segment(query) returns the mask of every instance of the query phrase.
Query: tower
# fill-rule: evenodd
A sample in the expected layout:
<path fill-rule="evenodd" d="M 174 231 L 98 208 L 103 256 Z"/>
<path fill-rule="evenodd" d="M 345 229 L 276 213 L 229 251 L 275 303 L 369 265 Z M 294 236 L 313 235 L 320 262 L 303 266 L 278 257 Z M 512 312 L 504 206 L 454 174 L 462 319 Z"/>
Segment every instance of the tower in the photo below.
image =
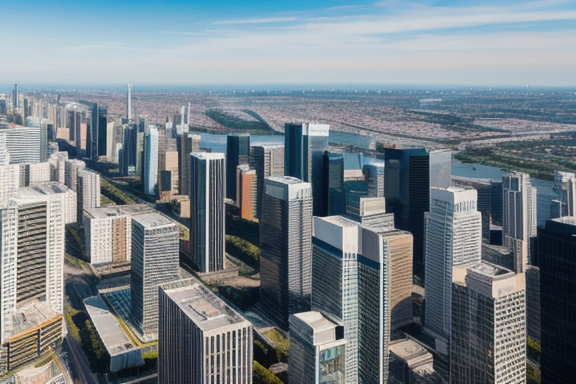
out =
<path fill-rule="evenodd" d="M 322 185 L 323 189 L 322 196 L 325 211 L 321 214 L 324 216 L 340 215 L 346 213 L 346 201 L 344 187 L 344 159 L 342 154 L 331 153 L 325 150 L 323 161 L 323 180 Z"/>
<path fill-rule="evenodd" d="M 237 165 L 250 164 L 250 134 L 242 134 L 240 135 L 228 135 L 227 138 L 226 167 L 227 180 L 226 181 L 226 197 L 231 199 L 236 203 L 236 169 Z"/>
<path fill-rule="evenodd" d="M 127 93 L 126 112 L 127 121 L 129 124 L 132 118 L 132 107 L 131 103 L 132 89 L 132 84 L 128 84 L 127 87 Z"/>
<path fill-rule="evenodd" d="M 425 325 L 427 329 L 435 334 L 437 350 L 446 353 L 444 343 L 449 341 L 451 332 L 451 314 L 452 272 L 453 268 L 479 263 L 481 259 L 482 229 L 481 224 L 481 214 L 477 210 L 477 191 L 472 189 L 452 188 L 444 189 L 432 188 L 431 197 L 430 212 L 425 214 L 425 277 L 426 302 Z"/>
<path fill-rule="evenodd" d="M 100 174 L 88 169 L 78 171 L 77 198 L 77 222 L 82 223 L 83 213 L 84 209 L 100 207 L 100 194 L 101 190 L 100 185 Z"/>
<path fill-rule="evenodd" d="M 224 269 L 225 247 L 225 205 L 224 198 L 226 183 L 225 155 L 221 153 L 194 153 L 189 156 L 191 160 L 190 215 L 190 250 L 192 262 L 200 272 L 206 273 Z"/>
<path fill-rule="evenodd" d="M 156 213 L 132 217 L 131 290 L 132 306 L 132 315 L 140 332 L 144 335 L 156 334 L 158 325 L 158 286 L 179 279 L 179 229 L 177 224 Z"/>
<path fill-rule="evenodd" d="M 379 163 L 377 164 L 367 164 L 363 166 L 362 170 L 367 184 L 368 192 L 368 197 L 384 197 L 384 185 L 385 169 L 383 163 Z"/>
<path fill-rule="evenodd" d="M 328 147 L 329 125 L 325 124 L 301 123 L 285 124 L 285 158 L 284 162 L 285 168 L 285 175 L 297 178 L 301 180 L 312 184 L 312 193 L 314 202 L 313 213 L 316 216 L 322 216 L 325 210 L 324 206 L 325 202 L 322 200 L 323 184 L 323 156 Z"/>
<path fill-rule="evenodd" d="M 159 136 L 158 129 L 153 126 L 149 126 L 146 133 L 144 151 L 144 158 L 145 162 L 144 173 L 144 192 L 148 195 L 156 195 L 157 191 L 158 173 L 158 144 Z"/>
<path fill-rule="evenodd" d="M 250 167 L 256 171 L 256 203 L 256 217 L 260 217 L 262 200 L 263 196 L 264 180 L 266 177 L 273 176 L 284 176 L 284 146 L 278 145 L 271 146 L 252 146 L 251 148 Z"/>
<path fill-rule="evenodd" d="M 190 195 L 190 154 L 193 153 L 200 152 L 200 144 L 201 136 L 185 132 L 184 132 L 181 137 L 179 159 L 179 191 L 181 195 Z"/>
<path fill-rule="evenodd" d="M 287 330 L 289 314 L 308 311 L 310 307 L 311 281 L 312 227 L 312 193 L 310 184 L 303 182 L 296 178 L 284 176 L 285 177 L 270 177 L 265 180 L 262 207 L 262 216 L 260 220 L 260 246 L 261 250 L 260 265 L 261 284 L 260 288 L 262 305 L 269 311 L 269 315 L 282 327 Z"/>

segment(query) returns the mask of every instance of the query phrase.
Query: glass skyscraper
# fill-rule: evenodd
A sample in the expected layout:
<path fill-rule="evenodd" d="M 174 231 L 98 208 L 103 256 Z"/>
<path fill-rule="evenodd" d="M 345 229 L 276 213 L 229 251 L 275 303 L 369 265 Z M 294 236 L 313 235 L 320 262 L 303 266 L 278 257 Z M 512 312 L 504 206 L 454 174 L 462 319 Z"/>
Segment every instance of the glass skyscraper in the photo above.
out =
<path fill-rule="evenodd" d="M 322 198 L 324 201 L 324 211 L 322 215 L 323 216 L 341 215 L 346 213 L 346 199 L 344 187 L 344 159 L 342 154 L 332 153 L 325 151 L 323 164 L 324 168 L 323 173 L 323 180 L 322 184 L 323 188 Z"/>
<path fill-rule="evenodd" d="M 250 163 L 250 134 L 242 134 L 240 135 L 228 135 L 227 138 L 226 167 L 227 180 L 226 181 L 226 197 L 231 199 L 236 202 L 236 166 Z"/>

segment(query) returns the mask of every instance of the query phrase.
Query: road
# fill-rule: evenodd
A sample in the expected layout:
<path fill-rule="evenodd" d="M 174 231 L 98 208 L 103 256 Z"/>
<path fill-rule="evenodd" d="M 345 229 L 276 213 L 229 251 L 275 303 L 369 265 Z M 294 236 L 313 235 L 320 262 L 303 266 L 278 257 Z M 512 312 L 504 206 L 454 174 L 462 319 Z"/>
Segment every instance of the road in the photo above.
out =
<path fill-rule="evenodd" d="M 71 358 L 71 360 L 74 366 L 74 371 L 76 375 L 81 381 L 84 384 L 99 384 L 97 380 L 92 373 L 87 359 L 79 343 L 68 333 L 65 338 L 64 342 L 65 342 L 69 352 L 68 354 Z"/>

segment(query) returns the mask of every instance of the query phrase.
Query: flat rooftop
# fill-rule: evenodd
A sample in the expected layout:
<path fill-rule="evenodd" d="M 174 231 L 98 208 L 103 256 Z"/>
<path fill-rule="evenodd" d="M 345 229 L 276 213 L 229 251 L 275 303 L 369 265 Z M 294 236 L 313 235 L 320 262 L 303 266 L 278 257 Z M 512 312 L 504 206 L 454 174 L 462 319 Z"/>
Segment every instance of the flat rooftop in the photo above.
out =
<path fill-rule="evenodd" d="M 297 178 L 289 176 L 271 176 L 266 178 L 266 180 L 274 181 L 274 182 L 286 184 L 297 184 L 304 183 L 303 181 Z"/>
<path fill-rule="evenodd" d="M 565 224 L 573 225 L 576 226 L 576 216 L 566 216 L 564 217 L 553 219 L 553 221 Z"/>
<path fill-rule="evenodd" d="M 509 274 L 513 274 L 513 272 L 507 269 L 491 264 L 484 262 L 482 262 L 469 268 L 471 271 L 490 277 L 495 277 L 504 275 Z"/>
<path fill-rule="evenodd" d="M 132 216 L 148 214 L 154 212 L 153 208 L 152 208 L 145 204 L 136 204 L 132 205 L 121 205 L 111 206 L 96 208 L 89 208 L 84 210 L 87 212 L 90 218 L 97 219 L 102 219 L 110 217 L 125 216 L 129 215 Z"/>
<path fill-rule="evenodd" d="M 84 301 L 86 309 L 94 325 L 110 356 L 117 355 L 137 348 L 123 331 L 114 315 L 110 311 L 100 296 L 94 296 L 85 299 Z"/>
<path fill-rule="evenodd" d="M 193 320 L 196 325 L 204 331 L 209 331 L 230 325 L 248 321 L 228 306 L 212 292 L 199 283 L 195 282 L 190 285 L 171 289 L 164 289 L 165 293 L 172 299 L 187 316 Z"/>
<path fill-rule="evenodd" d="M 224 153 L 216 152 L 193 152 L 191 155 L 195 157 L 200 159 L 211 160 L 218 160 L 225 159 L 225 155 Z"/>
<path fill-rule="evenodd" d="M 47 195 L 57 194 L 62 193 L 66 193 L 72 191 L 68 187 L 63 184 L 59 182 L 54 181 L 45 183 L 37 184 L 29 188 L 42 194 Z"/>
<path fill-rule="evenodd" d="M 412 358 L 428 354 L 432 357 L 432 355 L 423 347 L 414 341 L 410 339 L 403 339 L 399 340 L 393 341 L 389 343 L 389 349 L 393 354 L 406 361 L 410 360 Z"/>
<path fill-rule="evenodd" d="M 133 220 L 139 223 L 145 227 L 155 227 L 169 225 L 177 225 L 173 221 L 157 213 L 149 213 L 147 214 L 141 215 L 133 218 Z"/>
<path fill-rule="evenodd" d="M 337 325 L 323 316 L 320 312 L 314 311 L 305 312 L 294 314 L 293 316 L 299 319 L 306 324 L 312 329 L 316 332 L 321 332 L 327 330 L 334 329 Z"/>
<path fill-rule="evenodd" d="M 10 338 L 17 335 L 22 332 L 51 320 L 60 315 L 53 310 L 47 302 L 35 300 L 17 309 L 16 313 L 6 315 L 5 318 L 4 338 Z"/>

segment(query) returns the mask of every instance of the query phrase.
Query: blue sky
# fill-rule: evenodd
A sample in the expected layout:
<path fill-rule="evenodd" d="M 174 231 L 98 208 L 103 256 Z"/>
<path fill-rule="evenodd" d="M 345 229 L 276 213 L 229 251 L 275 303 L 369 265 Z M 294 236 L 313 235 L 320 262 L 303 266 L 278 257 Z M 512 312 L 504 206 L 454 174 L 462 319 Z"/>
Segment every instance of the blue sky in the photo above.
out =
<path fill-rule="evenodd" d="M 116 83 L 197 85 L 206 84 L 446 84 L 498 86 L 515 85 L 554 86 L 576 86 L 576 0 L 516 1 L 419 1 L 386 0 L 377 2 L 309 0 L 275 1 L 113 1 L 0 1 L 0 82 L 27 84 L 112 84 Z"/>

